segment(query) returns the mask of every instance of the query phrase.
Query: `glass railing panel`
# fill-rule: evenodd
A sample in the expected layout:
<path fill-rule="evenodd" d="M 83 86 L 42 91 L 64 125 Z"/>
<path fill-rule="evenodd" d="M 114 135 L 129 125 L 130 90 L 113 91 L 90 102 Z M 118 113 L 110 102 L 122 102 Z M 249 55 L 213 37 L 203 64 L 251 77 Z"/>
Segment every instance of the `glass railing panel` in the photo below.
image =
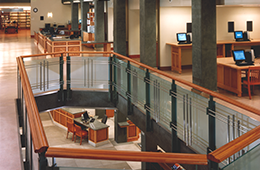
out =
<path fill-rule="evenodd" d="M 84 57 L 71 57 L 70 64 L 71 62 L 71 88 L 82 88 L 101 89 L 108 89 L 109 79 L 109 57 L 103 57 L 100 55 L 94 55 L 96 56 Z"/>
<path fill-rule="evenodd" d="M 24 63 L 28 76 L 31 86 L 32 90 L 34 94 L 47 91 L 55 90 L 59 89 L 60 85 L 60 60 L 57 56 L 56 58 L 40 59 L 34 60 L 36 59 L 30 60 L 32 59 L 26 58 L 24 59 Z"/>
<path fill-rule="evenodd" d="M 215 114 L 216 120 L 216 147 L 219 148 L 240 136 L 246 133 L 256 127 L 260 125 L 260 122 L 251 118 L 228 107 L 218 103 L 216 103 L 216 110 Z M 222 167 L 238 158 L 239 157 L 244 153 L 253 148 L 260 143 L 260 139 L 254 142 L 239 152 L 235 154 L 228 159 L 224 161 L 220 164 L 220 167 Z"/>
<path fill-rule="evenodd" d="M 186 144 L 186 145 L 190 146 L 198 152 L 198 153 L 205 154 L 207 153 L 208 141 L 208 114 L 207 116 L 208 99 L 202 96 L 192 92 L 179 86 L 177 86 L 177 134 L 179 138 L 183 140 Z"/>
<path fill-rule="evenodd" d="M 115 169 L 101 168 L 88 168 L 74 167 L 59 167 L 59 170 L 118 170 L 120 169 Z M 132 169 L 128 169 L 122 168 L 125 170 L 130 170 Z M 120 170 L 122 170 L 121 168 Z"/>
<path fill-rule="evenodd" d="M 260 144 L 257 145 L 249 151 L 233 162 L 226 166 L 221 169 L 226 170 L 243 170 L 241 169 L 250 170 L 255 170 L 259 169 L 259 165 L 260 149 Z"/>
<path fill-rule="evenodd" d="M 144 81 L 145 75 L 146 74 L 145 71 L 136 66 L 132 65 L 131 66 L 131 95 L 132 103 L 137 107 L 144 113 L 147 111 L 144 108 L 145 103 L 146 105 L 146 100 L 145 96 L 146 90 L 146 86 Z"/>
<path fill-rule="evenodd" d="M 119 93 L 120 94 L 126 98 L 127 98 L 126 94 L 127 90 L 127 71 L 126 73 L 127 64 L 126 62 L 121 60 L 117 58 L 115 58 L 115 60 L 113 64 L 114 64 L 115 67 L 116 65 L 116 70 L 117 78 L 116 76 L 117 81 L 115 85 L 116 88 Z"/>
<path fill-rule="evenodd" d="M 153 119 L 162 126 L 168 130 L 171 131 L 170 127 L 171 117 L 171 97 L 169 93 L 171 88 L 171 82 L 170 82 L 155 75 L 151 74 L 150 77 L 150 102 L 150 112 Z"/>
<path fill-rule="evenodd" d="M 91 169 L 104 170 L 123 169 L 132 169 L 132 167 L 136 169 L 141 169 L 141 164 L 140 162 L 126 161 L 107 160 L 87 159 L 67 158 L 66 158 L 54 158 L 54 161 L 57 167 L 59 167 L 60 170 L 82 170 Z M 48 160 L 48 165 L 51 166 L 52 166 L 53 162 L 53 159 L 51 158 L 47 158 Z"/>

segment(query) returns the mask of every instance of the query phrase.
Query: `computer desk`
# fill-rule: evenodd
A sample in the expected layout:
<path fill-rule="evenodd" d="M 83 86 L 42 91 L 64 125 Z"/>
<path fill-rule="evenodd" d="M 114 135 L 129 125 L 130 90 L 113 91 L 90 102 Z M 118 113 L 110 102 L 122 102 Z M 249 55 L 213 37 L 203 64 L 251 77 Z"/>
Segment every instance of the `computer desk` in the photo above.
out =
<path fill-rule="evenodd" d="M 182 56 L 183 49 L 184 50 L 191 50 L 192 48 L 192 44 L 185 44 L 171 43 L 167 43 L 165 44 L 170 45 L 171 49 L 171 69 L 172 71 L 176 71 L 179 73 L 183 72 L 182 71 L 182 58 L 185 56 Z M 246 41 L 237 41 L 233 40 L 227 41 L 217 41 L 217 58 L 226 57 L 226 45 L 230 45 L 231 47 L 230 51 L 229 52 L 231 57 L 231 52 L 232 50 L 240 48 L 245 49 L 245 47 L 250 47 L 251 49 L 251 46 L 260 45 L 260 39 L 256 40 Z"/>
<path fill-rule="evenodd" d="M 107 143 L 107 142 L 109 138 L 108 130 L 109 126 L 105 124 L 100 122 L 99 120 L 95 119 L 96 120 L 92 123 L 86 123 L 82 122 L 81 117 L 77 117 L 79 118 L 74 118 L 74 121 L 75 123 L 85 127 L 88 128 L 88 136 L 89 144 L 91 144 L 93 146 L 99 146 L 104 144 Z"/>
<path fill-rule="evenodd" d="M 237 66 L 234 61 L 233 58 L 234 57 L 226 57 L 224 58 L 217 58 L 217 85 L 218 87 L 234 93 L 238 95 L 237 96 L 241 97 L 242 95 L 242 80 L 241 82 L 242 75 L 243 73 L 245 77 L 247 75 L 245 74 L 249 67 L 260 66 L 260 60 L 259 58 L 255 59 L 255 63 L 254 65 L 244 66 Z"/>

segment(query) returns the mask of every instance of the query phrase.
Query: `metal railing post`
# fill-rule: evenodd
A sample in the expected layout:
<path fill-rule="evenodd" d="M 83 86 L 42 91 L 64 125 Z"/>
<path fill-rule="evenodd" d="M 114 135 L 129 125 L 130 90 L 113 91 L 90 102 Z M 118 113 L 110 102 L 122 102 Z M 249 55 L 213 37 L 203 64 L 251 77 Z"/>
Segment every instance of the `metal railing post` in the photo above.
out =
<path fill-rule="evenodd" d="M 144 81 L 146 85 L 146 94 L 145 92 L 146 98 L 146 103 L 144 107 L 146 111 L 146 131 L 152 131 L 152 122 L 150 112 L 150 74 L 148 69 L 146 69 L 146 77 L 145 75 Z"/>
<path fill-rule="evenodd" d="M 170 92 L 171 100 L 171 119 L 170 126 L 172 130 L 172 152 L 176 152 L 179 153 L 179 142 L 177 134 L 177 90 L 175 82 L 175 80 L 172 80 L 172 84 Z"/>
<path fill-rule="evenodd" d="M 213 101 L 213 96 L 210 96 L 210 99 L 208 103 L 207 113 L 208 117 L 208 127 L 209 143 L 209 147 L 207 149 L 207 154 L 208 154 L 216 149 L 216 126 L 215 113 L 214 113 L 216 109 L 215 108 L 215 101 Z M 211 161 L 209 161 L 209 170 L 218 170 L 218 163 Z"/>
<path fill-rule="evenodd" d="M 127 74 L 127 93 L 126 91 L 127 101 L 128 113 L 126 114 L 131 115 L 132 113 L 132 101 L 130 95 L 131 97 L 131 72 L 130 74 L 131 70 L 131 66 L 129 61 L 128 61 L 126 70 Z"/>
<path fill-rule="evenodd" d="M 116 58 L 117 57 L 113 56 L 114 70 L 113 84 L 112 82 L 113 86 L 113 98 L 112 96 L 113 99 L 112 100 L 115 106 L 117 103 L 118 98 L 117 93 L 117 71 L 116 62 Z"/>
<path fill-rule="evenodd" d="M 60 60 L 59 65 L 60 63 L 60 73 L 59 71 L 60 75 L 60 83 L 59 81 L 60 85 L 59 96 L 58 101 L 62 101 L 63 103 L 64 99 L 64 91 L 63 87 L 64 83 L 63 70 L 63 62 L 64 64 L 63 58 L 63 54 L 61 54 Z"/>
<path fill-rule="evenodd" d="M 38 159 L 39 163 L 39 170 L 46 170 L 48 166 L 48 162 L 46 157 L 45 156 L 46 150 L 43 152 L 39 153 L 39 161 Z"/>
<path fill-rule="evenodd" d="M 67 57 L 67 61 L 66 59 L 67 63 L 67 100 L 70 100 L 71 98 L 71 59 L 68 53 Z"/>
<path fill-rule="evenodd" d="M 112 96 L 113 88 L 112 90 L 113 86 L 113 65 L 112 61 L 113 63 L 112 58 L 110 53 L 109 62 L 109 81 L 108 79 L 109 83 L 109 93 L 111 103 L 113 100 Z"/>

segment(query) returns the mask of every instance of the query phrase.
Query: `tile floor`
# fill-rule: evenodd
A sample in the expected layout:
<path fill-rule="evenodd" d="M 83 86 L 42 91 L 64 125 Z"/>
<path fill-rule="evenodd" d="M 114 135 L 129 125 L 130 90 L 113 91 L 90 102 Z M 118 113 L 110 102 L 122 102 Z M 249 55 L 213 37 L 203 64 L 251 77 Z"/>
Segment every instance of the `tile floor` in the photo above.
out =
<path fill-rule="evenodd" d="M 0 169 L 20 170 L 22 167 L 20 160 L 21 160 L 21 155 L 19 151 L 20 146 L 19 143 L 16 112 L 15 101 L 17 97 L 17 91 L 16 93 L 17 86 L 16 82 L 17 72 L 16 57 L 22 55 L 38 54 L 40 52 L 37 47 L 34 43 L 34 40 L 30 38 L 30 30 L 22 30 L 17 34 L 4 34 L 2 30 L 0 30 L 0 95 L 1 93 L 0 102 L 0 149 L 1 147 L 0 156 Z M 239 101 L 255 108 L 259 109 L 260 97 L 260 90 L 258 86 L 255 90 L 252 101 L 251 99 L 250 101 L 246 93 L 246 91 L 242 98 L 235 95 L 226 91 L 220 90 L 220 88 L 218 92 L 235 100 Z M 169 73 L 182 78 L 186 80 L 191 81 L 191 70 L 184 70 L 182 75 L 180 74 L 169 71 L 167 72 Z M 260 117 L 243 111 L 243 113 L 260 120 Z"/>

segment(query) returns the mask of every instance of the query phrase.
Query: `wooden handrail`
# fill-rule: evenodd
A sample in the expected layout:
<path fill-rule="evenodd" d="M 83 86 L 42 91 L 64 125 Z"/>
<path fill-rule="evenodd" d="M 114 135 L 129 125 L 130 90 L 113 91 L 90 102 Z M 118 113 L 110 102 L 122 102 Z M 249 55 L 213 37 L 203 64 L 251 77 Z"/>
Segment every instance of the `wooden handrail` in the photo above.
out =
<path fill-rule="evenodd" d="M 244 148 L 255 141 L 260 138 L 260 126 L 259 126 L 255 128 L 246 133 L 230 142 L 214 151 L 209 154 L 208 155 L 208 159 L 213 161 L 219 163 L 236 153 Z"/>
<path fill-rule="evenodd" d="M 30 128 L 32 138 L 34 149 L 34 150 L 36 153 L 40 153 L 46 151 L 48 147 L 48 143 L 47 140 L 42 124 L 39 114 L 39 113 L 30 84 L 21 56 L 17 58 L 18 67 L 21 79 L 22 87 L 26 106 L 27 110 Z"/>
<path fill-rule="evenodd" d="M 140 66 L 148 69 L 153 72 L 157 73 L 169 78 L 177 81 L 183 84 L 215 97 L 239 107 L 256 114 L 260 116 L 260 110 L 253 108 L 229 98 L 217 93 L 189 82 L 176 77 L 159 70 L 138 62 L 129 58 L 114 52 L 76 52 L 75 53 L 96 54 L 113 54 L 123 59 L 127 60 Z M 220 162 L 247 146 L 260 137 L 260 132 L 258 135 L 256 131 L 260 130 L 260 126 L 250 131 L 238 138 L 218 149 L 214 151 L 207 156 L 206 157 L 211 160 L 216 162 Z M 63 157 L 64 155 L 68 157 L 72 155 L 65 155 L 67 154 L 62 152 L 52 149 L 48 149 L 50 155 L 55 154 L 58 156 Z M 49 54 L 33 55 L 20 57 L 20 63 L 22 63 L 22 58 L 28 57 L 45 56 L 43 55 L 60 54 L 58 53 L 51 53 Z M 27 98 L 25 94 L 25 96 L 28 101 L 27 103 L 32 101 L 36 102 L 30 97 L 33 96 L 32 91 L 28 89 L 31 93 Z M 175 159 L 183 159 L 180 154 L 176 154 L 172 157 Z M 27 76 L 27 81 L 23 82 L 22 81 L 23 85 L 30 87 L 30 84 Z M 35 111 L 38 109 L 36 105 L 28 106 L 28 108 L 32 107 L 31 109 Z M 75 150 L 73 151 L 69 151 L 74 153 L 74 157 L 77 153 L 81 157 L 80 151 Z M 85 158 L 92 159 L 89 157 L 97 157 L 90 154 L 91 155 L 83 155 L 87 157 Z M 143 159 L 140 157 L 128 157 L 131 159 Z M 108 159 L 121 159 L 115 156 L 116 157 L 111 156 L 111 158 L 105 158 Z M 37 127 L 37 123 L 35 126 L 32 122 L 31 129 Z M 203 162 L 204 157 L 199 157 L 196 154 L 196 158 L 200 158 Z M 22 70 L 23 74 L 27 75 L 24 68 Z M 174 162 L 184 163 L 180 160 Z M 195 160 L 194 164 L 199 164 L 195 162 L 199 160 Z M 162 161 L 162 163 L 167 163 L 167 161 Z M 65 53 L 73 53 L 75 52 L 64 52 Z M 40 121 L 36 118 L 37 122 Z M 157 162 L 156 160 L 151 162 Z M 39 148 L 38 146 L 38 150 L 40 150 Z M 48 145 L 45 146 L 48 147 Z M 153 160 L 153 158 L 150 159 Z M 18 64 L 21 65 L 23 64 Z"/>
<path fill-rule="evenodd" d="M 120 54 L 113 52 L 112 52 L 113 54 L 118 56 L 119 57 L 129 61 L 143 67 L 148 69 L 154 72 L 162 75 L 169 78 L 179 82 L 183 84 L 193 88 L 197 90 L 205 93 L 222 100 L 226 102 L 234 105 L 240 108 L 242 108 L 246 110 L 256 114 L 260 116 L 260 110 L 249 106 L 245 104 L 234 100 L 218 93 L 205 88 L 192 83 L 184 80 L 180 78 L 176 77 L 164 72 L 152 67 L 146 65 L 134 60 Z"/>
<path fill-rule="evenodd" d="M 177 162 L 181 164 L 187 164 L 206 165 L 208 164 L 207 157 L 207 155 L 199 154 L 195 154 L 175 153 L 171 153 L 149 152 L 128 151 L 108 150 L 102 150 L 86 149 L 64 148 L 49 147 L 45 155 L 47 157 L 69 158 L 88 159 L 114 160 L 129 161 L 151 162 L 164 163 L 170 163 Z"/>
<path fill-rule="evenodd" d="M 86 51 L 64 51 L 66 52 L 62 52 L 46 53 L 38 54 L 30 55 L 20 56 L 21 58 L 36 57 L 49 55 L 62 54 L 66 54 L 70 53 L 77 54 L 112 54 L 112 52 L 108 52 L 100 51 L 96 52 Z M 106 57 L 108 56 L 104 56 L 102 57 Z M 66 57 L 65 55 L 64 57 Z M 76 55 L 75 57 L 77 57 Z"/>

